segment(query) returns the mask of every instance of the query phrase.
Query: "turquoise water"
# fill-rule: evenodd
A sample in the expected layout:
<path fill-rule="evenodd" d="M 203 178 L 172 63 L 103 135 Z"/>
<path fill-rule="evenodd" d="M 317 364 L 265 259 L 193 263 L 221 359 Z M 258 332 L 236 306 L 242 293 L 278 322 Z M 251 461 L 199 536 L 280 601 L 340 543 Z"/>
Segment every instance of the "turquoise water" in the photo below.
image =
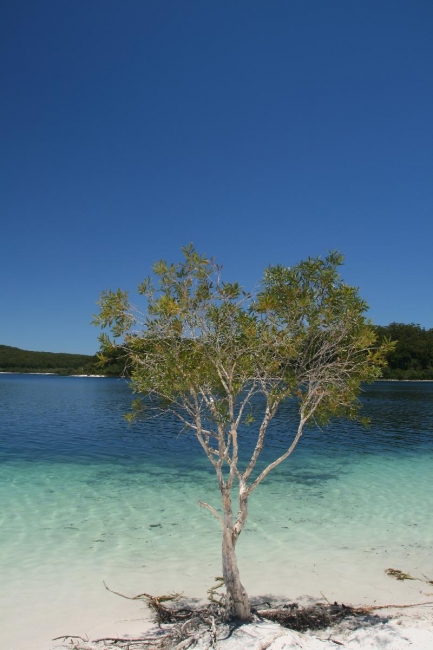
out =
<path fill-rule="evenodd" d="M 199 499 L 218 505 L 219 496 L 213 475 L 195 440 L 179 431 L 178 423 L 169 418 L 129 427 L 121 419 L 131 399 L 127 383 L 117 379 L 40 376 L 0 375 L 0 565 L 2 580 L 2 610 L 16 625 L 3 647 L 20 648 L 22 608 L 30 604 L 27 625 L 51 624 L 63 607 L 85 613 L 101 603 L 104 579 L 111 587 L 131 592 L 184 590 L 191 595 L 202 596 L 220 572 L 220 533 L 215 519 L 196 504 Z M 341 583 L 363 573 L 369 581 L 376 572 L 391 566 L 433 574 L 433 527 L 431 521 L 433 498 L 433 383 L 378 383 L 364 392 L 365 413 L 373 420 L 370 430 L 342 421 L 323 430 L 308 430 L 293 456 L 267 479 L 251 497 L 248 525 L 239 542 L 240 565 L 246 587 L 254 594 L 285 593 L 295 598 L 307 578 L 308 589 L 317 592 L 338 566 Z M 267 461 L 277 455 L 295 424 L 294 404 L 283 410 L 271 429 Z"/>

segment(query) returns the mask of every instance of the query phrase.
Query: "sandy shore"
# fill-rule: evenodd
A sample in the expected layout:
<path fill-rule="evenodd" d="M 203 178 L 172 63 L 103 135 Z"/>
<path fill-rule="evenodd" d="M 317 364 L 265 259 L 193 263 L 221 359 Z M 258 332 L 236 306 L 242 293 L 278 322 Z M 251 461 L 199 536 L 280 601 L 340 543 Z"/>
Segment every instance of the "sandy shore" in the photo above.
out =
<path fill-rule="evenodd" d="M 396 611 L 393 619 L 380 617 L 376 622 L 368 622 L 356 628 L 349 622 L 344 623 L 332 629 L 330 628 L 317 634 L 301 634 L 281 627 L 271 623 L 245 626 L 234 633 L 231 638 L 218 644 L 219 650 L 330 650 L 334 649 L 361 650 L 429 650 L 433 649 L 433 630 L 430 621 L 421 608 L 417 608 L 411 615 L 399 615 Z"/>
<path fill-rule="evenodd" d="M 433 586 L 417 581 L 398 581 L 384 574 L 368 587 L 361 574 L 358 579 L 364 589 L 362 596 L 356 584 L 339 584 L 330 572 L 328 580 L 323 580 L 322 591 L 326 598 L 347 604 L 360 605 L 419 604 L 410 608 L 389 608 L 378 610 L 370 620 L 355 623 L 346 621 L 333 629 L 329 629 L 313 634 L 299 634 L 270 623 L 245 626 L 237 631 L 230 639 L 219 643 L 220 650 L 265 650 L 287 650 L 291 649 L 316 650 L 327 650 L 338 648 L 372 650 L 376 649 L 397 650 L 433 650 Z M 136 637 L 153 628 L 149 614 L 143 605 L 123 599 L 101 589 L 101 601 L 91 612 L 85 609 L 77 596 L 74 602 L 56 604 L 58 617 L 54 626 L 47 616 L 46 625 L 38 625 L 38 638 L 32 637 L 32 621 L 28 619 L 22 623 L 28 626 L 26 637 L 17 645 L 0 646 L 6 650 L 54 650 L 64 646 L 61 641 L 53 642 L 53 638 L 62 634 L 78 635 L 90 639 L 105 637 Z M 281 592 L 276 595 L 277 600 L 297 601 L 302 604 L 323 601 L 323 596 L 317 593 L 317 584 L 304 575 L 303 585 L 305 597 L 300 590 L 299 577 L 294 579 L 293 588 L 285 598 Z M 196 577 L 195 591 L 190 580 L 189 588 L 185 595 L 203 597 L 203 586 Z M 258 599 L 271 596 L 262 592 L 254 595 Z M 8 635 L 7 620 L 3 631 Z"/>
<path fill-rule="evenodd" d="M 240 627 L 227 639 L 220 640 L 216 647 L 222 650 L 328 650 L 341 648 L 351 650 L 433 650 L 433 601 L 432 604 L 405 609 L 389 609 L 376 611 L 374 616 L 366 620 L 354 622 L 350 620 L 344 621 L 337 626 L 312 633 L 300 633 L 289 630 L 270 622 L 254 623 Z M 147 619 L 119 619 L 87 631 L 87 638 L 93 639 L 103 637 L 126 637 L 135 638 L 152 629 L 154 625 Z M 58 650 L 65 647 L 63 640 L 36 646 L 32 645 L 33 650 Z M 197 650 L 205 650 L 208 646 L 207 642 L 196 646 Z"/>

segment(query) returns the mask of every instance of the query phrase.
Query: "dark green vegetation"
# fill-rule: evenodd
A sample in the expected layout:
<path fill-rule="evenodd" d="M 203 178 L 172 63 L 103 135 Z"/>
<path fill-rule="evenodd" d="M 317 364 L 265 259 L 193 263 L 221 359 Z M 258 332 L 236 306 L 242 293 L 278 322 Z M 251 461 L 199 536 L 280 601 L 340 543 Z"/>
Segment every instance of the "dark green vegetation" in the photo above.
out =
<path fill-rule="evenodd" d="M 376 332 L 380 341 L 387 337 L 397 342 L 395 349 L 386 356 L 388 364 L 383 370 L 383 379 L 414 380 L 433 380 L 433 328 L 427 330 L 416 324 L 391 323 L 387 326 L 376 326 Z"/>
<path fill-rule="evenodd" d="M 103 374 L 109 376 L 119 376 L 122 372 L 122 366 L 113 356 L 102 368 L 97 356 L 74 354 L 30 351 L 20 349 L 15 347 L 0 345 L 0 372 L 29 373 L 33 372 L 50 373 L 65 375 L 84 374 L 82 375 Z"/>

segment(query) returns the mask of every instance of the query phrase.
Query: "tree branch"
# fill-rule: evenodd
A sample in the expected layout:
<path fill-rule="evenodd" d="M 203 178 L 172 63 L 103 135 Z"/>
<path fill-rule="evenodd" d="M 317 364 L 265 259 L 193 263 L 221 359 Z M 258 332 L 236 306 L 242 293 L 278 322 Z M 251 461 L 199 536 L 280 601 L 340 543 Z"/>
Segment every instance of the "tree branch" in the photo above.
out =
<path fill-rule="evenodd" d="M 256 464 L 258 458 L 262 450 L 264 445 L 264 441 L 268 425 L 276 411 L 278 403 L 271 407 L 269 405 L 269 398 L 267 402 L 264 418 L 260 427 L 259 433 L 256 445 L 250 461 L 246 469 L 243 474 L 244 481 L 247 481 Z"/>
<path fill-rule="evenodd" d="M 224 530 L 224 523 L 222 518 L 215 508 L 214 508 L 210 505 L 204 502 L 200 501 L 199 500 L 199 505 L 204 508 L 208 510 L 216 517 L 220 524 L 222 529 Z"/>
<path fill-rule="evenodd" d="M 304 426 L 306 421 L 305 419 L 301 418 L 298 428 L 297 433 L 292 443 L 287 451 L 264 469 L 254 482 L 249 486 L 248 491 L 248 496 L 256 488 L 269 473 L 272 470 L 276 467 L 287 458 L 289 457 L 295 448 L 299 440 L 302 435 Z"/>

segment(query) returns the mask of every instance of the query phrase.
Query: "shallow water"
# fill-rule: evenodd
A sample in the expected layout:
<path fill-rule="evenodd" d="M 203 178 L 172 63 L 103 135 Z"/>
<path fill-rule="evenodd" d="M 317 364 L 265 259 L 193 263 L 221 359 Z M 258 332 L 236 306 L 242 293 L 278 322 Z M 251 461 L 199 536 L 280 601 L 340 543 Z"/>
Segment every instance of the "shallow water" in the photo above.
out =
<path fill-rule="evenodd" d="M 10 624 L 3 648 L 24 649 L 23 608 L 27 613 L 24 627 L 63 633 L 55 628 L 65 609 L 83 617 L 107 596 L 101 580 L 127 593 L 182 590 L 201 597 L 220 572 L 220 536 L 216 519 L 196 505 L 199 499 L 218 505 L 219 497 L 213 474 L 194 439 L 179 432 L 178 423 L 167 418 L 128 428 L 122 418 L 131 398 L 127 383 L 117 379 L 11 375 L 0 375 L 0 567 L 2 579 L 2 610 Z M 323 430 L 307 430 L 294 455 L 265 481 L 251 497 L 248 523 L 238 545 L 241 569 L 247 589 L 256 594 L 287 591 L 309 572 L 308 587 L 318 593 L 327 576 L 338 569 L 341 580 L 380 570 L 406 560 L 405 566 L 432 573 L 433 527 L 430 520 L 433 501 L 433 383 L 379 383 L 367 388 L 363 398 L 366 414 L 373 420 L 370 430 L 342 421 Z M 266 459 L 275 458 L 294 426 L 295 404 L 284 408 L 272 427 Z"/>

